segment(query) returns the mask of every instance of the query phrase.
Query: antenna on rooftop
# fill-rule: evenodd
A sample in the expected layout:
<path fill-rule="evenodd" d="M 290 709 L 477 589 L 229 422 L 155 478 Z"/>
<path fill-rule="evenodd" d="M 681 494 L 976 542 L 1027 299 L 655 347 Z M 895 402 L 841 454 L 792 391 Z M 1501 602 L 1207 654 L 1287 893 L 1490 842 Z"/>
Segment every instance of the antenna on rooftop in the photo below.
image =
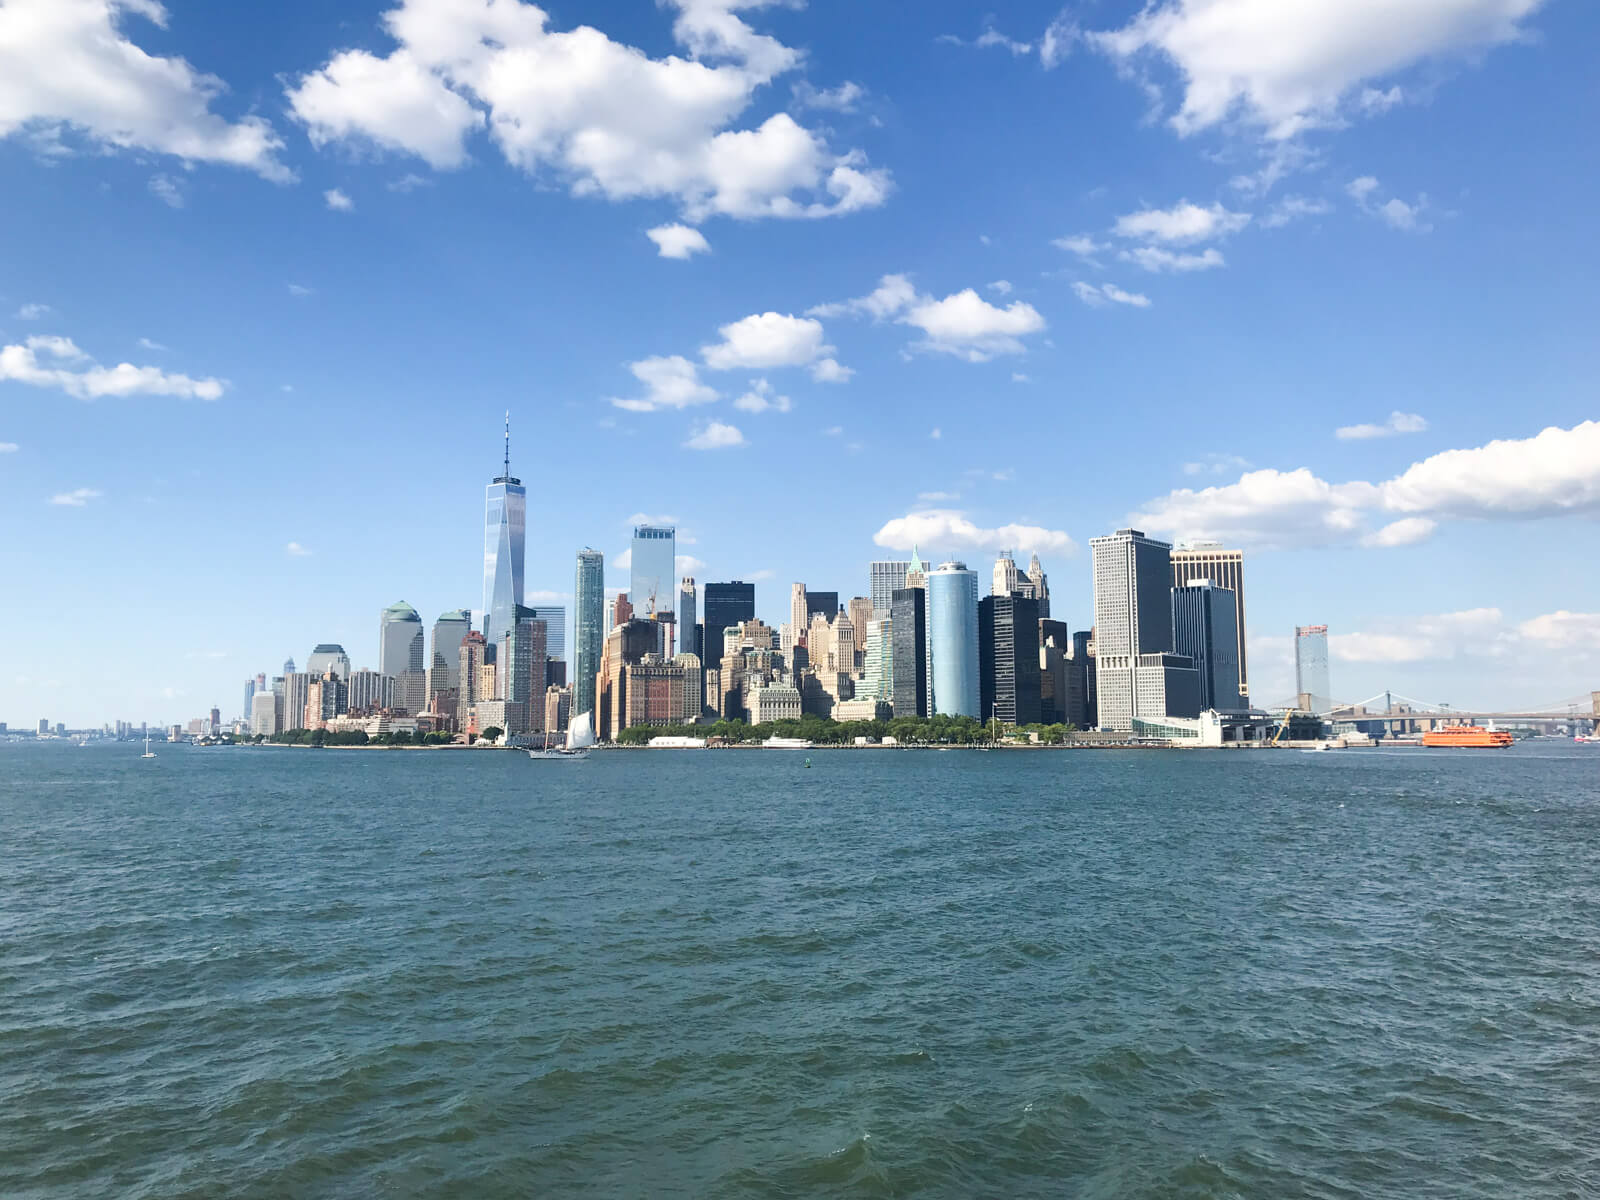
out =
<path fill-rule="evenodd" d="M 509 409 L 505 415 L 504 475 L 509 478 Z"/>

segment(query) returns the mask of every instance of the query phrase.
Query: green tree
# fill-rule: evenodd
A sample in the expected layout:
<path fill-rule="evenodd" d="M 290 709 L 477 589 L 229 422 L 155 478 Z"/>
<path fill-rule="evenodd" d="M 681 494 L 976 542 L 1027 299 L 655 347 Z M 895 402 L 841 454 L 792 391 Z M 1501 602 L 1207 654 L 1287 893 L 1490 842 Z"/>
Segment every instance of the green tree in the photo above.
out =
<path fill-rule="evenodd" d="M 496 726 L 490 726 L 482 731 L 481 736 L 485 739 L 492 742 L 497 741 L 505 731 L 501 728 Z"/>

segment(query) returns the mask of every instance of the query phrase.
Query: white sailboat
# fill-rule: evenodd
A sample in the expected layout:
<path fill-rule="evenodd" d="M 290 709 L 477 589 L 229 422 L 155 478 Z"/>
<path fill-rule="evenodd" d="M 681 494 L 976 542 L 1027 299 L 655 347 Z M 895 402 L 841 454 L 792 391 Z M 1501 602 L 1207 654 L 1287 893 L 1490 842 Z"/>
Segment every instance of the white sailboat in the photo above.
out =
<path fill-rule="evenodd" d="M 591 713 L 584 713 L 573 719 L 569 725 L 565 746 L 552 748 L 548 744 L 548 733 L 544 748 L 528 749 L 529 758 L 547 760 L 580 761 L 588 757 L 589 748 L 596 744 Z"/>
<path fill-rule="evenodd" d="M 147 759 L 152 759 L 158 756 L 150 750 L 150 740 L 147 734 L 145 741 L 145 751 L 140 758 Z"/>

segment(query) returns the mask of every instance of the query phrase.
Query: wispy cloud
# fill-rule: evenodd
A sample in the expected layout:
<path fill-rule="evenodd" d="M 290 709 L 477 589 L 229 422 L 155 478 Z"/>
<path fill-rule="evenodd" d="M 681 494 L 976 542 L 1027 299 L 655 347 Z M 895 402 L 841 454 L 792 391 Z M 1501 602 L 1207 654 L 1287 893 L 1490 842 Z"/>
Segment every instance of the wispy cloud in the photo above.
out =
<path fill-rule="evenodd" d="M 286 546 L 286 553 L 292 557 L 304 557 L 312 555 L 312 551 L 295 541 L 290 541 Z"/>
<path fill-rule="evenodd" d="M 59 493 L 49 498 L 49 504 L 60 506 L 77 507 L 85 507 L 92 500 L 102 497 L 103 493 L 95 488 L 80 487 L 69 492 Z"/>
<path fill-rule="evenodd" d="M 1418 414 L 1394 411 L 1385 422 L 1378 424 L 1358 424 L 1341 427 L 1336 430 L 1336 437 L 1342 440 L 1362 440 L 1425 432 L 1429 427 L 1426 419 Z"/>
<path fill-rule="evenodd" d="M 740 429 L 732 425 L 716 421 L 712 421 L 696 430 L 684 444 L 686 448 L 702 451 L 740 447 L 747 443 Z"/>
<path fill-rule="evenodd" d="M 342 212 L 349 212 L 354 211 L 355 206 L 352 198 L 341 189 L 336 188 L 327 190 L 323 193 L 326 206 L 330 210 Z"/>

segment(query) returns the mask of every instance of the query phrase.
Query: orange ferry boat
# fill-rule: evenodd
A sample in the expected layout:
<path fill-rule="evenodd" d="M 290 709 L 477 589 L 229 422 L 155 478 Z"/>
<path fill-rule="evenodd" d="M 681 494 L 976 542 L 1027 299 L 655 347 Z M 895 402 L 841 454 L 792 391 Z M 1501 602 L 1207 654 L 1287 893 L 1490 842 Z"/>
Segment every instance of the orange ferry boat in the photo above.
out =
<path fill-rule="evenodd" d="M 1449 725 L 1423 733 L 1422 744 L 1428 747 L 1491 748 L 1502 748 L 1511 746 L 1514 742 L 1513 734 L 1503 730 L 1489 730 L 1478 726 L 1460 725 Z"/>

